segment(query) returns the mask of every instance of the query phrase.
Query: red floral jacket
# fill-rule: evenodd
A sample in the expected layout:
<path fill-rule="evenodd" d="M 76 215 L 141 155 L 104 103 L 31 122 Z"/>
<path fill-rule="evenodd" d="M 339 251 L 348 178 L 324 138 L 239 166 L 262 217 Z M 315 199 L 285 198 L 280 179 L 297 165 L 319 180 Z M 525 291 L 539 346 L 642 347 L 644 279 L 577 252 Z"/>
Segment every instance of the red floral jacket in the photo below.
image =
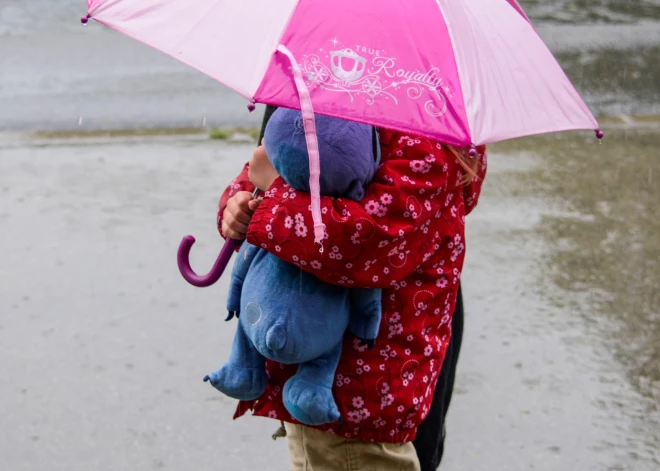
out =
<path fill-rule="evenodd" d="M 383 288 L 383 316 L 376 347 L 369 351 L 356 339 L 347 337 L 336 374 L 334 395 L 345 422 L 318 427 L 343 436 L 368 441 L 401 443 L 414 440 L 418 426 L 429 413 L 434 390 L 451 334 L 450 322 L 454 307 L 465 254 L 464 224 L 466 215 L 476 206 L 486 169 L 485 149 L 481 149 L 479 177 L 466 186 L 462 182 L 464 171 L 452 153 L 437 142 L 381 129 L 382 163 L 363 200 L 359 202 L 322 196 L 322 213 L 326 229 L 325 252 L 320 254 L 311 230 L 310 195 L 292 189 L 280 177 L 267 192 L 249 227 L 248 241 L 313 274 L 325 282 L 347 286 Z M 284 384 L 297 368 L 267 361 L 269 381 L 266 392 L 258 400 L 239 403 L 235 418 L 251 410 L 257 415 L 295 423 L 284 407 L 281 399 Z M 247 166 L 225 192 L 220 202 L 218 226 L 227 200 L 238 191 L 250 191 L 254 188 L 247 178 Z"/>

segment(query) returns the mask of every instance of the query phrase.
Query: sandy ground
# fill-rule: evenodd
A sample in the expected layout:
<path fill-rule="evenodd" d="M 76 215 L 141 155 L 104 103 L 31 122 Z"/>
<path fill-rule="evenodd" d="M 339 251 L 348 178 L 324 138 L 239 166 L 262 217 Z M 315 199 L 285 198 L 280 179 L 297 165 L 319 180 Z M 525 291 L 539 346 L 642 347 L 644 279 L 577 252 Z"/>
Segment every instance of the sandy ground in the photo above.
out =
<path fill-rule="evenodd" d="M 222 245 L 213 225 L 218 195 L 252 150 L 252 146 L 224 144 L 196 137 L 58 141 L 37 141 L 6 137 L 0 141 L 0 406 L 0 454 L 7 470 L 111 470 L 122 469 L 287 470 L 286 445 L 269 439 L 278 423 L 251 417 L 231 422 L 234 404 L 200 380 L 225 360 L 234 330 L 222 321 L 226 284 L 203 290 L 186 285 L 176 269 L 175 254 L 181 236 L 191 233 L 199 240 L 193 251 L 193 266 L 203 272 Z M 590 217 L 570 207 L 570 199 L 529 190 L 533 184 L 515 184 L 533 179 L 548 190 L 552 181 L 537 174 L 549 165 L 539 155 L 513 147 L 494 149 L 487 186 L 479 208 L 468 220 L 468 259 L 464 276 L 467 311 L 466 333 L 448 431 L 448 449 L 442 470 L 620 470 L 651 471 L 659 468 L 657 398 L 631 381 L 631 369 L 619 357 L 618 344 L 604 333 L 613 330 L 618 319 L 590 310 L 589 299 L 598 288 L 574 290 L 549 276 L 559 266 L 554 258 L 563 246 L 554 243 L 544 226 L 554 218 L 588 221 Z M 646 384 L 654 385 L 651 373 Z"/>

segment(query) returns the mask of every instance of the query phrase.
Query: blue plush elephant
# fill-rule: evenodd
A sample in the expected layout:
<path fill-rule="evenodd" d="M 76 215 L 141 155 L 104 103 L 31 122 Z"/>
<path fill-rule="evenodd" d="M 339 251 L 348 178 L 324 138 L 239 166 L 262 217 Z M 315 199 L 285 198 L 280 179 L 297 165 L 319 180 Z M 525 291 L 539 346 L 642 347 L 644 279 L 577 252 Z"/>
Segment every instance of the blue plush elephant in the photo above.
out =
<path fill-rule="evenodd" d="M 292 416 L 302 424 L 317 425 L 338 421 L 341 417 L 332 394 L 335 371 L 340 358 L 343 339 L 348 330 L 372 347 L 377 335 L 381 318 L 381 290 L 349 288 L 328 284 L 260 248 L 244 243 L 239 252 L 232 274 L 228 303 L 228 312 L 237 314 L 239 322 L 228 362 L 220 369 L 204 378 L 226 395 L 241 400 L 255 400 L 265 392 L 267 380 L 265 365 L 266 358 L 283 364 L 299 364 L 297 372 L 285 385 L 283 393 L 284 405 Z M 376 131 L 370 126 L 333 118 L 317 115 L 316 124 L 321 163 L 321 194 L 360 200 L 364 195 L 366 186 L 374 176 L 380 157 L 380 148 Z M 272 116 L 265 130 L 266 151 L 274 167 L 289 185 L 301 191 L 309 191 L 309 165 L 301 112 L 280 108 Z"/>

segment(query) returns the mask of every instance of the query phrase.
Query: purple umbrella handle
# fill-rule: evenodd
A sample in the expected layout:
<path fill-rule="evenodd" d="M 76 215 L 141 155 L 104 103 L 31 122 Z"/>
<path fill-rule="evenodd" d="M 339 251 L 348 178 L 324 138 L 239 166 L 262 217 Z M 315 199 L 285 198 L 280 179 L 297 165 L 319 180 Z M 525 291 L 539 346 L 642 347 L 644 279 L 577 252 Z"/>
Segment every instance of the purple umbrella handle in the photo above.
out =
<path fill-rule="evenodd" d="M 189 259 L 190 250 L 195 241 L 194 236 L 188 235 L 183 238 L 178 249 L 177 260 L 180 272 L 184 279 L 192 285 L 198 287 L 209 287 L 219 280 L 228 264 L 236 248 L 236 241 L 232 239 L 228 239 L 225 243 L 212 268 L 208 274 L 201 276 L 196 274 L 191 267 Z"/>

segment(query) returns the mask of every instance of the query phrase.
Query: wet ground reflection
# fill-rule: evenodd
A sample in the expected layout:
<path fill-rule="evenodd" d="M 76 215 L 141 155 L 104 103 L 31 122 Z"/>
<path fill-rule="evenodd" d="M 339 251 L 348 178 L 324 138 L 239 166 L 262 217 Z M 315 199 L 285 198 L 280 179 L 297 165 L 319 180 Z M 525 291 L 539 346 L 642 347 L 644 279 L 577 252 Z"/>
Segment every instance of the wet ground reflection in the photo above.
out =
<path fill-rule="evenodd" d="M 540 196 L 553 204 L 557 212 L 543 217 L 536 231 L 552 248 L 544 257 L 541 268 L 550 282 L 568 295 L 556 295 L 558 291 L 539 289 L 539 294 L 548 296 L 551 302 L 564 309 L 569 308 L 584 319 L 590 332 L 602 340 L 603 345 L 621 364 L 630 383 L 643 399 L 634 410 L 628 410 L 644 438 L 629 454 L 641 453 L 659 465 L 658 444 L 660 440 L 660 289 L 660 183 L 659 132 L 655 129 L 619 129 L 609 133 L 602 145 L 583 134 L 541 137 L 515 141 L 492 147 L 497 152 L 526 152 L 533 148 L 540 160 L 538 167 L 524 175 L 513 174 L 506 181 L 516 195 L 525 198 Z M 613 397 L 608 407 L 627 407 Z M 581 343 L 587 339 L 574 339 Z"/>

